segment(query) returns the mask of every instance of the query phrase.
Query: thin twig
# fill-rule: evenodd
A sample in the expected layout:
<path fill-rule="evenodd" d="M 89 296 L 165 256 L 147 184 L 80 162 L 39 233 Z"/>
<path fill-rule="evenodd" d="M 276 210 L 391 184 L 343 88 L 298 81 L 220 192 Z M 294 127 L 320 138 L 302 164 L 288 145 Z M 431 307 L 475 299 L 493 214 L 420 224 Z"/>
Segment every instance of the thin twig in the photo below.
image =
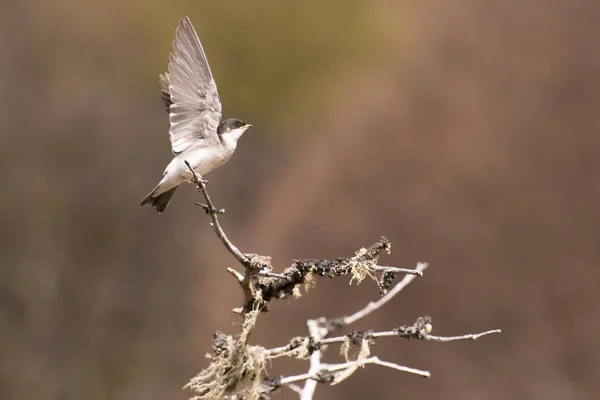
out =
<path fill-rule="evenodd" d="M 481 337 L 492 334 L 501 333 L 500 329 L 491 330 L 474 334 L 468 334 L 460 336 L 437 336 L 419 332 L 416 334 L 412 333 L 408 333 L 400 329 L 393 329 L 395 330 L 376 332 L 354 332 L 354 335 L 361 334 L 366 338 L 371 339 L 375 339 L 389 337 L 401 337 L 411 339 L 416 339 L 439 342 L 448 342 L 466 340 L 475 340 Z M 325 338 L 311 342 L 311 346 L 317 349 L 325 345 L 343 343 L 348 340 L 348 335 Z M 263 354 L 268 359 L 277 357 L 285 353 L 289 353 L 293 348 L 289 343 L 288 345 L 264 350 Z M 295 339 L 296 344 L 301 340 Z M 300 348 L 300 346 L 295 348 Z"/>
<path fill-rule="evenodd" d="M 316 387 L 317 382 L 319 379 L 316 374 L 307 373 L 303 373 L 305 374 L 302 374 L 286 377 L 281 378 L 280 383 L 283 385 L 289 385 L 296 382 L 306 381 L 310 380 L 314 380 L 314 386 Z M 302 395 L 305 391 L 301 389 L 301 399 L 303 399 Z"/>
<path fill-rule="evenodd" d="M 406 274 L 415 275 L 421 277 L 423 276 L 423 272 L 419 270 L 415 269 L 400 268 L 388 266 L 380 266 L 377 265 L 369 267 L 369 269 L 377 271 L 387 272 L 402 273 Z"/>
<path fill-rule="evenodd" d="M 250 262 L 246 256 L 228 239 L 218 220 L 218 215 L 223 210 L 218 210 L 214 205 L 206 189 L 206 184 L 202 177 L 198 175 L 187 161 L 184 162 L 193 175 L 192 182 L 196 184 L 203 195 L 207 204 L 203 206 L 210 216 L 213 224 L 211 225 L 217 236 L 222 242 L 229 252 L 246 268 L 251 268 Z"/>
<path fill-rule="evenodd" d="M 239 272 L 236 270 L 230 267 L 228 267 L 227 270 L 231 275 L 235 277 L 238 282 L 238 283 L 242 284 L 242 283 L 244 279 L 244 275 Z"/>
<path fill-rule="evenodd" d="M 421 370 L 413 368 L 403 366 L 393 363 L 384 361 L 375 356 L 366 360 L 373 360 L 372 363 L 378 365 L 394 369 L 401 371 L 410 373 L 422 376 L 428 378 L 432 377 L 429 371 Z"/>
<path fill-rule="evenodd" d="M 371 302 L 363 309 L 349 316 L 342 317 L 342 323 L 345 325 L 349 325 L 366 316 L 378 309 L 388 302 L 411 282 L 415 279 L 416 275 L 407 275 L 385 295 L 375 302 Z M 415 270 L 422 273 L 429 265 L 426 263 L 419 263 Z"/>
<path fill-rule="evenodd" d="M 330 372 L 340 371 L 345 369 L 352 368 L 356 366 L 362 366 L 368 364 L 374 364 L 379 365 L 398 370 L 422 376 L 428 378 L 431 376 L 430 372 L 413 368 L 402 366 L 394 363 L 381 360 L 376 356 L 375 356 L 360 360 L 353 361 L 337 364 L 322 364 L 322 367 L 326 370 Z"/>
<path fill-rule="evenodd" d="M 314 373 L 310 371 L 308 373 L 281 378 L 280 383 L 283 385 L 288 385 L 295 382 L 306 381 L 305 388 L 302 393 L 301 399 L 304 399 L 306 394 L 312 396 L 313 393 L 308 393 L 306 390 L 306 386 L 310 381 L 316 387 L 317 383 L 322 380 L 322 375 L 325 373 L 329 373 L 343 371 L 352 368 L 361 367 L 367 364 L 374 364 L 414 374 L 428 378 L 431 376 L 430 371 L 421 370 L 400 365 L 394 363 L 381 360 L 375 356 L 362 360 L 358 360 L 345 363 L 335 364 L 322 364 L 320 369 Z"/>
<path fill-rule="evenodd" d="M 487 335 L 500 333 L 503 331 L 500 329 L 496 329 L 474 334 L 469 334 L 458 336 L 445 337 L 441 336 L 436 336 L 428 334 L 423 335 L 423 339 L 426 340 L 438 342 L 448 342 L 466 340 L 476 340 L 479 338 Z"/>
<path fill-rule="evenodd" d="M 238 249 L 228 238 L 221 226 L 218 219 L 218 214 L 224 213 L 225 209 L 217 209 L 214 205 L 210 197 L 206 188 L 206 181 L 195 172 L 187 160 L 184 162 L 193 175 L 192 182 L 195 183 L 205 198 L 206 204 L 195 203 L 204 208 L 206 212 L 210 215 L 212 222 L 210 225 L 217 236 L 226 248 L 238 261 L 245 269 L 245 273 L 240 284 L 244 294 L 244 305 L 239 313 L 244 314 L 250 311 L 254 306 L 257 300 L 255 295 L 255 291 L 252 282 L 256 272 L 249 258 Z M 239 280 L 239 275 L 233 274 Z M 234 309 L 237 314 L 239 309 Z"/>
<path fill-rule="evenodd" d="M 302 388 L 292 383 L 289 383 L 285 385 L 287 386 L 287 387 L 297 393 L 300 394 L 302 393 Z"/>

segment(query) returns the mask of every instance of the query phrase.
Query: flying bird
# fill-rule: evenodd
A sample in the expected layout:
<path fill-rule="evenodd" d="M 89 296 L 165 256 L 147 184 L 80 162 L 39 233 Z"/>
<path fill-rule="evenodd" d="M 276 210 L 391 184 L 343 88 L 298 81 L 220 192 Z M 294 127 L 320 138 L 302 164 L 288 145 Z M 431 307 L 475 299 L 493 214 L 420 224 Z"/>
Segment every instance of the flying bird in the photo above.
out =
<path fill-rule="evenodd" d="M 174 159 L 167 166 L 160 181 L 152 191 L 140 202 L 141 207 L 148 203 L 160 213 L 166 209 L 178 186 L 184 182 L 191 182 L 193 175 L 186 164 L 186 160 L 197 174 L 201 176 L 222 165 L 231 158 L 242 135 L 251 125 L 234 118 L 222 119 L 222 107 L 215 82 L 199 39 L 191 22 L 187 16 L 179 21 L 173 45 L 173 50 L 169 58 L 168 72 L 160 76 L 161 96 L 169 118 L 170 125 L 169 134 Z"/>

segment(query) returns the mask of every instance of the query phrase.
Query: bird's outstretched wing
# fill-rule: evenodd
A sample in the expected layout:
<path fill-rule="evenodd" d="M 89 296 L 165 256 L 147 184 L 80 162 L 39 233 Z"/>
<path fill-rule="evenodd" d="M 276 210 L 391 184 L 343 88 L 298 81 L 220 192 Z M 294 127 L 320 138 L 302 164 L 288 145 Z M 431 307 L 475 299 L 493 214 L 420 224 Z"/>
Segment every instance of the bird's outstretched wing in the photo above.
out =
<path fill-rule="evenodd" d="M 195 30 L 188 17 L 183 17 L 178 25 L 168 68 L 168 73 L 160 76 L 162 98 L 169 113 L 170 125 L 170 139 L 173 153 L 177 154 L 182 152 L 191 146 L 204 142 L 208 145 L 218 140 L 216 132 L 222 113 L 222 108 L 217 89 L 204 52 Z"/>

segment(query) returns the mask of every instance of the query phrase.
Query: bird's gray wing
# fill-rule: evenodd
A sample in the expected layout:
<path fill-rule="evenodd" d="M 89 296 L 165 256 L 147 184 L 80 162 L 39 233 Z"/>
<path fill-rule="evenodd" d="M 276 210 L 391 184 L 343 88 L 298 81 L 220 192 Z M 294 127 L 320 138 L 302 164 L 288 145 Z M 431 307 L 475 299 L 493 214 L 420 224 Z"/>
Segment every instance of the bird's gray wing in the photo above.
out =
<path fill-rule="evenodd" d="M 218 140 L 216 131 L 222 115 L 222 108 L 217 89 L 204 52 L 195 30 L 188 17 L 183 17 L 178 25 L 168 68 L 168 73 L 161 77 L 161 89 L 163 101 L 169 112 L 170 126 L 170 139 L 173 153 L 178 154 L 190 147 L 204 143 L 208 145 Z"/>

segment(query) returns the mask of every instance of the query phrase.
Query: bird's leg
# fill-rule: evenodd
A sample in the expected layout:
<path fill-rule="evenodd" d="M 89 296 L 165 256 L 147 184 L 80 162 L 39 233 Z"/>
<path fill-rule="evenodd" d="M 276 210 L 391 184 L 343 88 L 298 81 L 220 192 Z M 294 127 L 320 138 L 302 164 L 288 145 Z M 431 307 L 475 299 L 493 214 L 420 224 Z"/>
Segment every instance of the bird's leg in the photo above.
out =
<path fill-rule="evenodd" d="M 202 178 L 202 176 L 201 176 L 194 171 L 192 169 L 193 175 L 191 181 L 193 183 L 199 186 L 202 185 L 206 185 L 208 182 L 208 180 Z"/>
<path fill-rule="evenodd" d="M 201 207 L 205 210 L 206 214 L 224 214 L 226 209 L 217 209 L 212 205 L 207 193 L 205 185 L 209 182 L 204 179 L 198 174 L 196 173 L 187 160 L 184 161 L 192 174 L 191 182 L 197 185 L 198 190 L 202 192 L 206 199 L 209 204 L 205 204 L 196 202 L 195 204 Z"/>
<path fill-rule="evenodd" d="M 191 182 L 199 186 L 204 185 L 208 183 L 208 180 L 203 179 L 200 175 L 196 173 L 187 160 L 184 161 L 192 174 L 192 177 Z"/>
<path fill-rule="evenodd" d="M 191 182 L 197 185 L 201 185 L 200 184 L 204 185 L 208 183 L 208 180 L 202 178 L 200 175 L 194 174 L 194 175 L 191 180 Z"/>

